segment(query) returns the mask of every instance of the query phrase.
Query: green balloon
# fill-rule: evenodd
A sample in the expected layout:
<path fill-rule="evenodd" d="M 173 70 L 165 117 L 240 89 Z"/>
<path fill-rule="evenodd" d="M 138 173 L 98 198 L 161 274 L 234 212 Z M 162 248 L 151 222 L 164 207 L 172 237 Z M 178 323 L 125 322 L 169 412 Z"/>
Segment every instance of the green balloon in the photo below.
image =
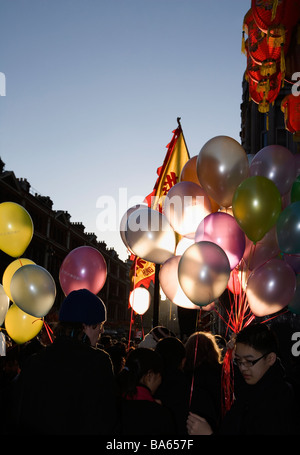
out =
<path fill-rule="evenodd" d="M 300 200 L 287 206 L 280 214 L 278 218 L 276 226 L 277 234 L 277 238 L 279 247 L 282 253 L 291 254 L 300 254 Z"/>
<path fill-rule="evenodd" d="M 276 185 L 270 180 L 263 176 L 253 176 L 244 180 L 237 188 L 233 196 L 232 207 L 234 216 L 240 226 L 248 238 L 254 243 L 262 239 L 267 232 L 276 224 L 279 215 L 281 211 L 281 195 Z"/>
<path fill-rule="evenodd" d="M 300 201 L 300 174 L 294 182 L 291 189 L 291 203 L 298 201 Z"/>

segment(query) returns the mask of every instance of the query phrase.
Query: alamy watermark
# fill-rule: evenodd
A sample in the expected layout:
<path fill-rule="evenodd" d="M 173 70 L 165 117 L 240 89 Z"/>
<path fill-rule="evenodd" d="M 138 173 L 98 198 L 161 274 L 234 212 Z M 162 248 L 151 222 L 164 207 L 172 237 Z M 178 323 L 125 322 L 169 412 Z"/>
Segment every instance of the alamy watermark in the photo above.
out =
<path fill-rule="evenodd" d="M 96 205 L 96 209 L 101 209 L 96 218 L 96 225 L 98 230 L 102 232 L 107 231 L 118 231 L 121 227 L 124 232 L 128 228 L 132 231 L 160 231 L 169 230 L 170 226 L 162 218 L 158 210 L 150 210 L 147 204 L 143 200 L 145 199 L 140 196 L 135 196 L 128 198 L 127 188 L 119 188 L 118 200 L 112 196 L 104 195 L 97 198 Z M 181 220 L 188 214 L 189 222 L 194 225 L 200 223 L 199 214 L 202 210 L 204 214 L 204 197 L 199 195 L 195 196 L 188 195 L 183 197 L 177 195 L 162 202 L 162 214 L 165 214 L 165 208 L 172 219 Z M 139 209 L 146 209 L 135 213 L 135 209 L 129 213 L 130 209 L 134 209 L 137 205 Z M 154 196 L 150 202 L 156 201 Z M 128 215 L 126 220 L 126 213 Z"/>
<path fill-rule="evenodd" d="M 4 73 L 0 72 L 0 96 L 6 96 L 6 77 Z"/>

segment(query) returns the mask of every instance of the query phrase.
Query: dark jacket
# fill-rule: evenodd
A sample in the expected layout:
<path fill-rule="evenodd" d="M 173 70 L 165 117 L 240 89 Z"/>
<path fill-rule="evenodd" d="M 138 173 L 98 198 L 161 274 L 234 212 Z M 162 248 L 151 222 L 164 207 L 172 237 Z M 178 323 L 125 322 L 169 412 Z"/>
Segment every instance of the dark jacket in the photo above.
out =
<path fill-rule="evenodd" d="M 279 362 L 276 362 L 255 385 L 250 385 L 244 384 L 239 387 L 236 394 L 236 399 L 230 410 L 227 413 L 222 423 L 220 431 L 221 434 L 251 435 L 279 435 L 300 434 L 299 419 L 299 411 L 296 407 L 295 396 L 291 386 L 284 380 L 284 372 Z"/>
<path fill-rule="evenodd" d="M 120 398 L 120 431 L 122 435 L 150 435 L 154 436 L 161 435 L 175 435 L 175 424 L 172 416 L 169 410 L 161 404 L 157 403 L 152 396 L 150 392 L 145 386 L 138 386 L 138 395 L 132 399 Z"/>
<path fill-rule="evenodd" d="M 80 341 L 70 338 L 57 338 L 52 344 L 39 353 L 31 356 L 23 366 L 17 382 L 14 394 L 13 418 L 15 431 L 19 433 L 35 434 L 111 434 L 115 431 L 116 419 L 116 392 L 111 360 L 107 353 Z"/>

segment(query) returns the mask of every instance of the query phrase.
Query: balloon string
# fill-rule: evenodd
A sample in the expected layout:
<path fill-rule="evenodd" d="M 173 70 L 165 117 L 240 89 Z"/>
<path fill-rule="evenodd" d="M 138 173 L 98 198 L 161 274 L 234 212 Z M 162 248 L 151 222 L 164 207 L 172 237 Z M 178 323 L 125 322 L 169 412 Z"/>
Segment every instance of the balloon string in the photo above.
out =
<path fill-rule="evenodd" d="M 198 343 L 198 337 L 196 334 L 196 341 L 194 357 L 193 371 L 192 378 L 190 393 L 189 404 L 189 408 L 191 407 L 191 403 L 193 392 L 194 385 L 195 369 L 197 355 Z"/>
<path fill-rule="evenodd" d="M 44 326 L 47 332 L 47 334 L 49 338 L 51 343 L 53 343 L 53 340 L 51 334 L 53 334 L 53 331 L 49 325 L 45 320 L 44 322 Z"/>

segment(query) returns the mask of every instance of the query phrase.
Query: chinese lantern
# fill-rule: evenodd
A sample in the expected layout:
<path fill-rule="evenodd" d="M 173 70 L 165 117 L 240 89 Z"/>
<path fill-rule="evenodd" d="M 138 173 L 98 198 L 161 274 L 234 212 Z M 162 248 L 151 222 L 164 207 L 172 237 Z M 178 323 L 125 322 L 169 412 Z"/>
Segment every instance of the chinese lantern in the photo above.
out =
<path fill-rule="evenodd" d="M 300 96 L 296 96 L 292 94 L 290 94 L 283 98 L 281 105 L 281 109 L 284 114 L 285 126 L 287 130 L 295 135 L 300 141 Z"/>

